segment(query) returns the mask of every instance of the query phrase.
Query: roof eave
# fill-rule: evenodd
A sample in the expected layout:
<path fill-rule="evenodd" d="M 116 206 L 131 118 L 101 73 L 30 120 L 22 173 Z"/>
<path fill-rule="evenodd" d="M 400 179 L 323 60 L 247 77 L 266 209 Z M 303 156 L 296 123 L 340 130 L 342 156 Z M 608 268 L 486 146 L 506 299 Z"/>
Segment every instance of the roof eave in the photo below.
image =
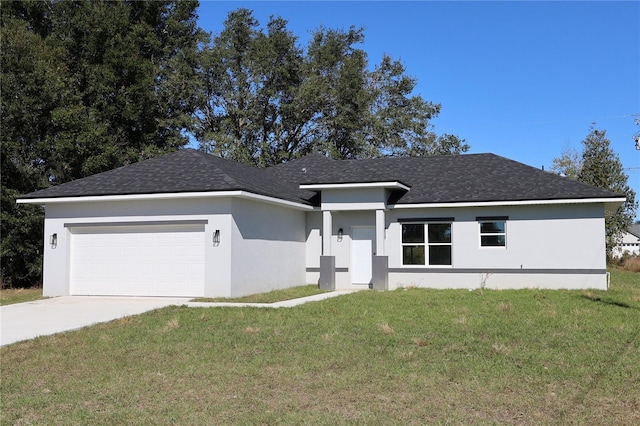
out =
<path fill-rule="evenodd" d="M 406 185 L 399 181 L 386 181 L 382 182 L 362 182 L 340 183 L 305 184 L 300 184 L 299 189 L 312 190 L 339 189 L 355 189 L 374 188 L 397 189 L 401 189 L 406 191 L 410 191 L 410 186 Z"/>
<path fill-rule="evenodd" d="M 226 191 L 191 192 L 169 193 L 131 194 L 119 195 L 102 195 L 84 196 L 66 197 L 24 198 L 15 200 L 19 204 L 29 204 L 38 205 L 91 202 L 130 201 L 166 200 L 177 199 L 183 200 L 192 199 L 232 197 L 237 197 L 251 199 L 272 204 L 282 205 L 301 210 L 313 210 L 313 206 L 302 203 L 268 196 L 242 190 Z"/>
<path fill-rule="evenodd" d="M 543 205 L 566 204 L 585 204 L 604 203 L 606 211 L 615 211 L 618 207 L 624 203 L 626 199 L 623 197 L 615 198 L 591 198 L 569 199 L 554 199 L 520 200 L 481 201 L 444 202 L 430 203 L 410 203 L 404 204 L 398 203 L 389 205 L 389 208 L 400 209 L 423 208 L 460 207 L 474 207 L 516 205 Z"/>

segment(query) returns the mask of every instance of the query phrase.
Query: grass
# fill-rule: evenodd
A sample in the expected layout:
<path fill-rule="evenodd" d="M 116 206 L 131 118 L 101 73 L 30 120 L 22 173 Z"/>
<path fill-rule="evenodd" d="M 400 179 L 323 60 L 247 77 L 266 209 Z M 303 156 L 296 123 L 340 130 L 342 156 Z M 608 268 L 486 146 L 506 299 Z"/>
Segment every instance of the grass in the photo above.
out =
<path fill-rule="evenodd" d="M 305 297 L 326 292 L 326 290 L 322 290 L 318 288 L 318 285 L 312 284 L 310 285 L 302 286 L 279 290 L 275 290 L 270 292 L 257 294 L 236 298 L 197 298 L 193 301 L 200 302 L 232 302 L 255 303 L 271 303 Z"/>
<path fill-rule="evenodd" d="M 618 268 L 626 271 L 635 272 L 640 272 L 640 255 L 633 255 L 628 252 L 625 252 L 619 257 L 608 259 L 611 268 Z"/>
<path fill-rule="evenodd" d="M 625 270 L 633 272 L 640 272 L 640 256 L 634 256 L 636 257 L 631 257 L 625 260 L 625 261 L 622 268 Z"/>
<path fill-rule="evenodd" d="M 1 424 L 372 424 L 594 424 L 627 425 L 640 424 L 640 274 L 613 269 L 610 291 L 474 291 L 410 289 L 386 292 L 362 292 L 288 309 L 172 307 L 76 331 L 1 347 L 0 395 L 2 403 Z"/>
<path fill-rule="evenodd" d="M 43 298 L 42 293 L 42 288 L 21 288 L 17 289 L 0 289 L 0 305 L 7 305 L 11 304 L 29 302 L 29 301 L 38 300 Z"/>

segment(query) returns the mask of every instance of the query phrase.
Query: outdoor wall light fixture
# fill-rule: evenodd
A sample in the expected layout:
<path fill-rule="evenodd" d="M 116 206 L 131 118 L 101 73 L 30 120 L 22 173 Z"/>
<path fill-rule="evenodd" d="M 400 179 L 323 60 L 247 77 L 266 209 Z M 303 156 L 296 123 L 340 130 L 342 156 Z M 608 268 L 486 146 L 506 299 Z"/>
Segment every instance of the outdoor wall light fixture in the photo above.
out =
<path fill-rule="evenodd" d="M 337 238 L 338 242 L 341 242 L 343 238 L 343 228 L 339 228 L 338 231 Z"/>
<path fill-rule="evenodd" d="M 50 237 L 50 242 L 51 248 L 55 249 L 57 246 L 57 233 L 53 233 Z"/>
<path fill-rule="evenodd" d="M 215 230 L 215 231 L 213 235 L 213 242 L 214 246 L 218 246 L 220 243 L 220 230 Z"/>

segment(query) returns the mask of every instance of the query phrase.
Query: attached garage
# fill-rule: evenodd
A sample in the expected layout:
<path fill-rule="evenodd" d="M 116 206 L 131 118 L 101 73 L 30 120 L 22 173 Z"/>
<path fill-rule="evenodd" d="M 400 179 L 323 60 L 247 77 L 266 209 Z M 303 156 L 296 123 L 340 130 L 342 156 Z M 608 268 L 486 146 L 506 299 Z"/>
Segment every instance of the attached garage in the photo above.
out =
<path fill-rule="evenodd" d="M 305 212 L 314 210 L 312 202 L 299 196 L 313 197 L 316 193 L 304 191 L 286 181 L 269 177 L 264 170 L 189 149 L 51 187 L 27 196 L 19 202 L 45 206 L 43 281 L 43 295 L 50 297 L 72 295 L 174 297 L 237 297 L 305 284 Z"/>
<path fill-rule="evenodd" d="M 66 226 L 70 232 L 70 295 L 138 296 L 174 296 L 195 297 L 204 295 L 204 267 L 205 221 L 193 221 L 185 223 L 72 224 Z"/>

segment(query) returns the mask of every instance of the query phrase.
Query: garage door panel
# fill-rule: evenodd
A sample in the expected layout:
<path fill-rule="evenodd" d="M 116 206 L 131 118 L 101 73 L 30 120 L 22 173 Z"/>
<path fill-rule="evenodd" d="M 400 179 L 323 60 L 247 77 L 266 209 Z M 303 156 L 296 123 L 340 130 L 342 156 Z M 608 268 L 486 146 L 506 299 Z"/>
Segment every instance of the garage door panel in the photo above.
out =
<path fill-rule="evenodd" d="M 78 233 L 72 230 L 71 259 L 71 294 L 84 295 L 183 296 L 202 296 L 204 292 L 204 226 L 154 226 L 81 228 Z"/>

